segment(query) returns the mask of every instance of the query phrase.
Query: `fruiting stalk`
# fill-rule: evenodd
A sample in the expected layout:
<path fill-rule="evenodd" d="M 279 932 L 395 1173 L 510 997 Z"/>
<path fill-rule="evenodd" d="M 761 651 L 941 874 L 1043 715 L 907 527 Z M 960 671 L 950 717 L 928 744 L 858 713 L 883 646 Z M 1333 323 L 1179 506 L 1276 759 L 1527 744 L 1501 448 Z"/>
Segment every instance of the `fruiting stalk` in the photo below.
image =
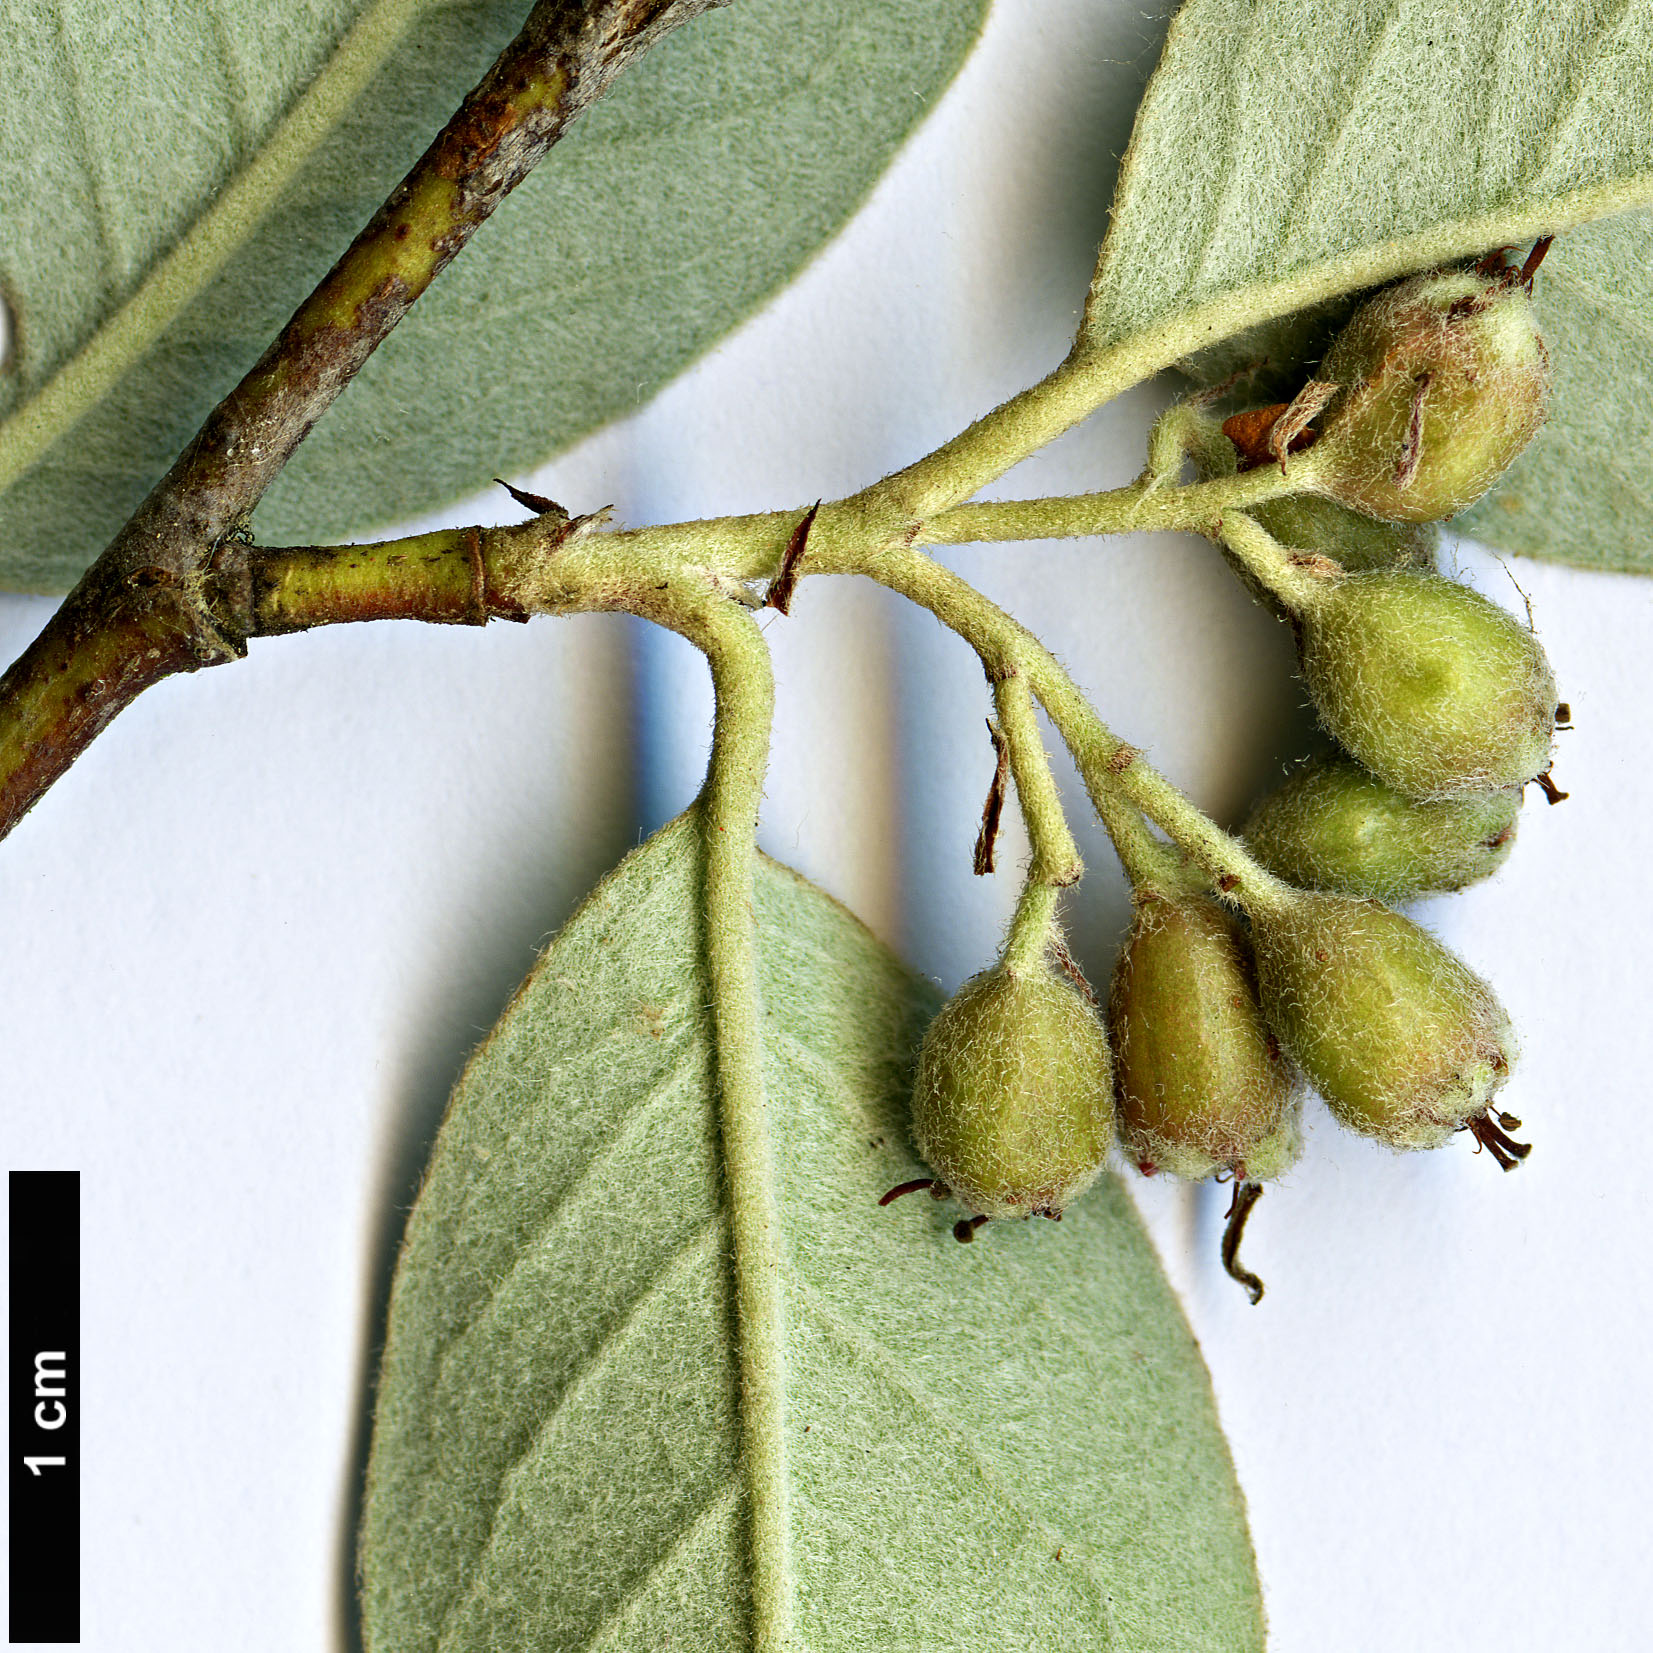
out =
<path fill-rule="evenodd" d="M 1054 935 L 1058 889 L 1078 883 L 1084 867 L 1070 831 L 1039 730 L 1031 693 L 1024 675 L 1012 667 L 994 681 L 993 690 L 1000 728 L 1007 746 L 1020 810 L 1028 832 L 1032 856 L 1022 893 L 1008 931 L 1003 957 L 1005 968 L 1022 975 L 1039 966 Z"/>

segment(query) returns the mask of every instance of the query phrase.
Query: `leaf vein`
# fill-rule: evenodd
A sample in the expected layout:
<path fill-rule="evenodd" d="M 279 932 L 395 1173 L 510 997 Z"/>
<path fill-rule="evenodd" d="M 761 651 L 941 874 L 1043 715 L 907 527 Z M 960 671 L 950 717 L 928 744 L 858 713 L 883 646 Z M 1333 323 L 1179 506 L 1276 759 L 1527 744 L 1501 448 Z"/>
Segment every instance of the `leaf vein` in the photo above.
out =
<path fill-rule="evenodd" d="M 1204 222 L 1193 243 L 1201 248 L 1201 256 L 1192 278 L 1184 283 L 1183 292 L 1197 291 L 1207 275 L 1210 258 L 1217 239 L 1217 231 L 1238 185 L 1240 144 L 1231 142 L 1225 145 L 1220 181 L 1214 189 Z M 1259 4 L 1249 7 L 1244 38 L 1235 56 L 1235 63 L 1247 63 L 1261 38 L 1260 29 L 1264 7 Z M 1235 73 L 1230 102 L 1238 101 L 1241 95 L 1240 76 Z"/>
<path fill-rule="evenodd" d="M 437 1380 L 452 1349 L 477 1325 L 523 1266 L 532 1260 L 534 1252 L 595 1177 L 627 1143 L 634 1128 L 660 1104 L 674 1098 L 684 1070 L 697 1060 L 704 1061 L 704 1049 L 693 1039 L 686 1040 L 675 1062 L 660 1078 L 657 1085 L 619 1115 L 608 1137 L 591 1149 L 587 1160 L 523 1239 L 508 1270 L 491 1283 L 475 1311 L 462 1324 L 443 1337 L 437 1356 Z M 500 1151 L 508 1153 L 517 1145 L 519 1136 L 515 1132 Z M 471 1203 L 468 1199 L 461 1213 L 461 1220 L 470 1213 Z"/>
<path fill-rule="evenodd" d="M 700 1509 L 686 1517 L 653 1563 L 629 1586 L 611 1611 L 596 1627 L 581 1645 L 581 1653 L 596 1653 L 603 1645 L 611 1645 L 622 1631 L 633 1609 L 660 1575 L 694 1544 L 711 1524 L 725 1515 L 739 1500 L 742 1490 L 741 1476 L 732 1473 L 713 1490 Z"/>
<path fill-rule="evenodd" d="M 1606 40 L 1620 30 L 1628 19 L 1637 0 L 1620 0 L 1618 12 L 1596 30 L 1590 46 L 1583 54 L 1566 103 L 1558 109 L 1551 121 L 1548 139 L 1542 157 L 1528 172 L 1533 188 L 1547 178 L 1562 151 L 1563 140 L 1570 137 L 1573 124 L 1594 81 L 1594 73 L 1601 63 Z M 1558 186 L 1552 179 L 1549 186 L 1552 190 Z"/>
<path fill-rule="evenodd" d="M 827 1334 L 857 1351 L 954 1445 L 990 1494 L 1054 1549 L 1072 1549 L 1072 1540 L 1025 1503 L 977 1448 L 967 1432 L 947 1414 L 940 1402 L 908 1378 L 892 1350 L 865 1330 L 844 1321 L 828 1307 L 819 1292 L 794 1267 L 791 1279 L 806 1309 Z M 1105 1621 L 1109 1647 L 1118 1646 L 1118 1630 L 1105 1584 L 1082 1553 L 1075 1552 L 1074 1567 L 1090 1585 Z"/>
<path fill-rule="evenodd" d="M 1392 0 L 1388 12 L 1373 39 L 1353 83 L 1339 93 L 1340 112 L 1334 126 L 1320 146 L 1316 160 L 1295 194 L 1278 238 L 1280 246 L 1289 246 L 1313 198 L 1337 157 L 1341 154 L 1358 117 L 1364 113 L 1364 104 L 1394 34 L 1398 30 L 1406 0 Z"/>
<path fill-rule="evenodd" d="M 772 1027 L 767 1031 L 770 1043 L 783 1049 L 807 1071 L 818 1089 L 832 1094 L 842 1105 L 844 1112 L 859 1128 L 877 1122 L 877 1114 L 857 1101 L 858 1094 L 838 1066 L 818 1054 L 788 1029 Z"/>
<path fill-rule="evenodd" d="M 68 147 L 79 158 L 85 179 L 92 221 L 100 249 L 105 291 L 112 298 L 122 286 L 122 262 L 107 197 L 107 183 L 94 157 L 92 146 L 92 127 L 86 118 L 84 85 L 79 63 L 61 6 L 53 6 L 52 15 L 57 35 L 66 105 L 66 124 L 72 126 L 74 135 Z"/>
<path fill-rule="evenodd" d="M 722 1226 L 722 1213 L 713 1214 L 667 1257 L 559 1391 L 551 1409 L 534 1426 L 529 1439 L 498 1474 L 498 1492 L 492 1502 L 488 1530 L 476 1552 L 471 1580 L 444 1615 L 435 1645 L 440 1653 L 487 1576 L 487 1561 L 497 1539 L 499 1518 L 510 1499 L 512 1485 L 538 1452 L 544 1440 L 574 1399 L 601 1371 L 640 1316 L 716 1238 Z"/>

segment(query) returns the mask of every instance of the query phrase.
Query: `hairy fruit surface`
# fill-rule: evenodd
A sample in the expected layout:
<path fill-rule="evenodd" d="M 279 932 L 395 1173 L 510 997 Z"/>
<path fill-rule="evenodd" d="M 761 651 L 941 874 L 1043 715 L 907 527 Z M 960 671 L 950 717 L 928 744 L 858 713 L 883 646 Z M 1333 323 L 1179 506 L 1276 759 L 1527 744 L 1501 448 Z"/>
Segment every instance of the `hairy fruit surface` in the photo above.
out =
<path fill-rule="evenodd" d="M 919 1153 L 956 1197 L 986 1218 L 1057 1214 L 1095 1178 L 1107 1155 L 1113 1133 L 1112 1064 L 1105 1032 L 1094 1010 L 1075 986 L 1043 965 L 1022 973 L 1000 965 L 969 980 L 937 1015 L 922 1044 L 913 1096 L 913 1136 Z"/>
<path fill-rule="evenodd" d="M 1306 766 L 1259 802 L 1241 832 L 1253 855 L 1275 875 L 1301 887 L 1397 902 L 1428 893 L 1455 891 L 1492 874 L 1506 861 L 1514 846 L 1523 793 L 1515 788 L 1426 803 L 1415 802 L 1349 759 L 1330 759 Z"/>
<path fill-rule="evenodd" d="M 1479 500 L 1528 443 L 1544 421 L 1552 376 L 1528 291 L 1509 273 L 1468 268 L 1438 270 L 1404 280 L 1362 304 L 1339 335 L 1318 370 L 1317 380 L 1339 386 L 1322 417 L 1315 461 L 1316 487 L 1347 506 L 1389 522 L 1427 522 L 1449 517 Z"/>
<path fill-rule="evenodd" d="M 1556 685 L 1547 657 L 1532 631 L 1489 600 L 1455 581 L 1427 574 L 1391 570 L 1329 580 L 1299 617 L 1301 670 L 1327 731 L 1368 769 L 1409 797 L 1423 801 L 1525 785 L 1548 766 L 1555 723 Z"/>
<path fill-rule="evenodd" d="M 1131 930 L 1114 973 L 1109 1003 L 1121 1145 L 1144 1173 L 1162 1170 L 1196 1181 L 1225 1170 L 1242 1180 L 1263 1181 L 1278 1175 L 1297 1159 L 1301 1142 L 1293 1073 L 1263 1021 L 1251 957 L 1236 920 L 1208 896 L 1192 895 L 1177 899 L 1139 897 Z"/>
<path fill-rule="evenodd" d="M 1434 1148 L 1487 1111 L 1490 1101 L 1507 1077 L 1516 1052 L 1510 1021 L 1487 984 L 1422 928 L 1377 902 L 1304 891 L 1290 903 L 1255 916 L 1253 934 L 1261 997 L 1271 1025 L 1342 1124 L 1397 1148 Z"/>

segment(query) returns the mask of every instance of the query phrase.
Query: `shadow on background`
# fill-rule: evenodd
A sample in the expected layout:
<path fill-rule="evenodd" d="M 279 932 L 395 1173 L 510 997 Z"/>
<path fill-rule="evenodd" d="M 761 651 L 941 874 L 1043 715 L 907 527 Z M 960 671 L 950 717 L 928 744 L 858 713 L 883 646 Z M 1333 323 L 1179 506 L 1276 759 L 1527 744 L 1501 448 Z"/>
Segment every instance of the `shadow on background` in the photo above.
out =
<path fill-rule="evenodd" d="M 596 884 L 653 828 L 639 814 L 651 795 L 639 782 L 637 753 L 646 750 L 636 709 L 650 698 L 644 622 L 616 617 L 623 630 L 615 648 L 622 653 L 631 702 L 620 707 L 583 706 L 581 750 L 608 756 L 611 768 L 599 781 L 594 767 L 582 767 L 579 785 L 604 788 L 608 794 L 580 833 L 565 835 L 541 831 L 527 814 L 471 862 L 474 871 L 467 887 L 453 891 L 449 910 L 464 913 L 465 971 L 426 981 L 420 1040 L 404 1055 L 403 1080 L 389 1092 L 402 1100 L 384 1127 L 373 1230 L 368 1240 L 367 1291 L 362 1307 L 355 1409 L 340 1498 L 340 1526 L 336 1570 L 336 1647 L 344 1653 L 363 1650 L 356 1571 L 357 1536 L 362 1518 L 378 1374 L 394 1276 L 407 1223 L 452 1092 L 473 1051 L 492 1029 L 545 948 Z M 493 874 L 499 865 L 511 869 L 508 879 Z M 546 708 L 567 717 L 569 708 Z"/>

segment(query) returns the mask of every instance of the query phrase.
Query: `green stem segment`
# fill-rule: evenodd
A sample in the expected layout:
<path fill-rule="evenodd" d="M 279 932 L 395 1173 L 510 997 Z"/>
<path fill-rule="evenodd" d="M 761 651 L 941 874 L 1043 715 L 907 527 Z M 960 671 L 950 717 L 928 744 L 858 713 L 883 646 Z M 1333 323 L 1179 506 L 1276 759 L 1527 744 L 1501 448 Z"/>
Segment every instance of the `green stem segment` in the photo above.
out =
<path fill-rule="evenodd" d="M 1149 433 L 1148 458 L 1144 480 L 1158 486 L 1176 479 L 1187 461 L 1192 460 L 1197 473 L 1206 478 L 1233 477 L 1238 469 L 1238 452 L 1218 421 L 1207 412 L 1204 400 L 1197 398 L 1172 404 L 1155 422 Z"/>
<path fill-rule="evenodd" d="M 1290 889 L 1262 868 L 1233 837 L 1222 831 L 1104 724 L 1055 657 L 1024 628 L 960 577 L 912 548 L 890 548 L 857 569 L 927 609 L 972 645 L 984 660 L 1014 664 L 1064 740 L 1099 811 L 1109 806 L 1112 793 L 1121 795 L 1164 829 L 1219 887 L 1243 904 L 1270 905 L 1288 896 Z"/>
<path fill-rule="evenodd" d="M 1002 954 L 1002 964 L 1013 976 L 1025 976 L 1043 968 L 1047 952 L 1056 937 L 1057 888 L 1030 875 L 1025 882 L 1009 926 Z"/>
<path fill-rule="evenodd" d="M 1071 833 L 1038 728 L 1031 691 L 1019 669 L 995 677 L 994 694 L 1000 727 L 1006 740 L 1020 808 L 1033 852 L 1024 887 L 1010 926 L 1004 954 L 1004 965 L 1018 975 L 1038 967 L 1054 935 L 1058 891 L 1079 881 L 1084 868 Z"/>
<path fill-rule="evenodd" d="M 884 538 L 907 547 L 1108 535 L 1144 531 L 1187 531 L 1213 535 L 1224 512 L 1236 511 L 1302 491 L 1306 474 L 1295 463 L 1289 477 L 1273 466 L 1180 486 L 1149 478 L 1099 493 L 954 505 L 915 522 L 871 515 L 857 497 L 820 506 L 811 528 L 805 573 L 826 572 Z M 771 576 L 802 510 L 785 510 L 677 523 L 616 533 L 615 546 L 632 544 L 705 562 L 736 578 L 755 580 Z"/>
<path fill-rule="evenodd" d="M 913 541 L 918 545 L 1072 537 L 1144 531 L 1211 531 L 1224 512 L 1238 510 L 1302 491 L 1296 467 L 1289 476 L 1273 465 L 1177 487 L 1140 481 L 1123 488 L 1092 494 L 1029 500 L 995 501 L 955 506 L 924 522 Z"/>
<path fill-rule="evenodd" d="M 1032 695 L 1025 676 L 1017 669 L 1012 674 L 999 676 L 994 684 L 995 711 L 1007 743 L 1020 809 L 1026 824 L 1033 854 L 1028 878 L 1059 888 L 1078 883 L 1084 867 L 1072 836 L 1038 728 Z"/>
<path fill-rule="evenodd" d="M 1255 520 L 1241 511 L 1223 516 L 1218 526 L 1218 537 L 1251 574 L 1280 600 L 1288 611 L 1302 615 L 1343 571 L 1333 560 L 1314 553 L 1295 552 L 1280 544 Z"/>
<path fill-rule="evenodd" d="M 734 598 L 748 573 L 689 560 L 683 532 L 587 533 L 560 512 L 549 512 L 519 526 L 459 529 L 371 546 L 248 551 L 251 602 L 240 618 L 250 635 L 286 632 L 314 625 L 375 618 L 414 617 L 458 623 L 605 609 L 639 613 L 671 626 L 679 589 Z M 1211 880 L 1242 905 L 1265 906 L 1289 898 L 1289 887 L 1273 877 L 1103 723 L 1065 670 L 1033 635 L 959 576 L 910 545 L 857 545 L 847 535 L 812 537 L 808 554 L 809 573 L 865 575 L 923 607 L 972 646 L 993 678 L 1041 879 L 1080 868 L 1042 751 L 1028 696 L 1040 703 L 1071 752 L 1097 811 L 1126 844 L 1132 840 L 1124 809 L 1136 808 L 1162 828 Z M 770 565 L 756 574 L 772 573 L 782 547 L 776 544 Z"/>
<path fill-rule="evenodd" d="M 1092 793 L 1094 805 L 1132 887 L 1133 895 L 1140 899 L 1154 894 L 1170 900 L 1194 881 L 1174 851 L 1152 835 L 1139 808 L 1111 786 Z"/>

